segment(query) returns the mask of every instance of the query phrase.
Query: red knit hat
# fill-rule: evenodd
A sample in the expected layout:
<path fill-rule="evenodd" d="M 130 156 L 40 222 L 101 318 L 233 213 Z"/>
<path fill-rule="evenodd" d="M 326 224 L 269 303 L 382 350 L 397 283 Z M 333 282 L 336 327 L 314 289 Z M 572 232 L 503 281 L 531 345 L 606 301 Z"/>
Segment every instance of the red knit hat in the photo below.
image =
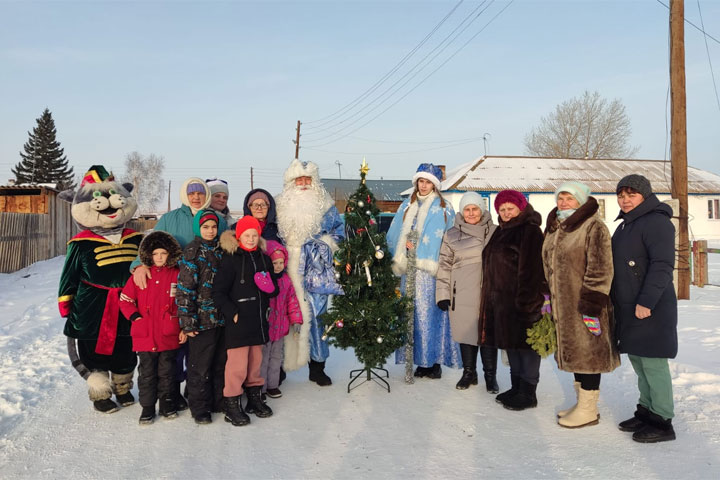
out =
<path fill-rule="evenodd" d="M 495 209 L 497 213 L 499 213 L 499 209 L 502 204 L 507 203 L 511 203 L 517 206 L 522 212 L 528 204 L 528 203 L 525 197 L 521 192 L 514 190 L 503 190 L 498 193 L 495 199 L 494 204 Z"/>
<path fill-rule="evenodd" d="M 253 229 L 257 230 L 259 236 L 263 230 L 260 224 L 257 219 L 256 219 L 250 215 L 246 215 L 239 220 L 236 225 L 236 231 L 235 235 L 238 240 L 247 229 Z"/>

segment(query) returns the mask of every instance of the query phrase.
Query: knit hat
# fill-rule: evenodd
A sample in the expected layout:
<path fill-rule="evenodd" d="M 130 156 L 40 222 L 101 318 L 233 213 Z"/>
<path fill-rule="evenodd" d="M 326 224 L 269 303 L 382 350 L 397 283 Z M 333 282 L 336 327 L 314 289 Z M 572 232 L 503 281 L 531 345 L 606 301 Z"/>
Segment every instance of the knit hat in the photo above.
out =
<path fill-rule="evenodd" d="M 288 253 L 284 246 L 280 243 L 274 240 L 269 240 L 266 242 L 266 246 L 265 253 L 273 260 L 279 258 L 283 258 L 284 262 L 287 263 L 288 257 Z"/>
<path fill-rule="evenodd" d="M 643 199 L 647 199 L 652 193 L 651 182 L 645 177 L 638 174 L 631 174 L 622 178 L 617 185 L 616 189 L 616 193 L 619 193 L 622 188 L 631 188 L 643 196 Z"/>
<path fill-rule="evenodd" d="M 196 236 L 201 237 L 200 229 L 203 224 L 210 220 L 214 220 L 219 227 L 219 218 L 217 214 L 214 210 L 208 209 L 198 210 L 193 219 L 193 231 Z"/>
<path fill-rule="evenodd" d="M 112 174 L 109 174 L 105 168 L 101 165 L 92 165 L 89 169 L 84 175 L 80 186 L 83 187 L 87 184 L 100 183 L 106 181 L 110 181 L 114 180 Z"/>
<path fill-rule="evenodd" d="M 499 209 L 502 204 L 507 203 L 511 203 L 517 206 L 522 212 L 528 204 L 527 200 L 524 195 L 520 192 L 515 190 L 503 190 L 498 193 L 495 199 L 494 204 L 495 209 L 497 213 L 499 213 Z"/>
<path fill-rule="evenodd" d="M 189 194 L 196 192 L 198 192 L 205 193 L 205 189 L 202 184 L 198 183 L 188 183 L 186 193 Z"/>
<path fill-rule="evenodd" d="M 581 206 L 585 204 L 591 192 L 590 188 L 586 185 L 580 182 L 574 181 L 569 181 L 564 183 L 556 190 L 555 195 L 556 201 L 557 201 L 559 194 L 563 192 L 571 194 L 579 203 Z"/>
<path fill-rule="evenodd" d="M 415 188 L 417 186 L 417 182 L 419 178 L 423 178 L 428 180 L 432 182 L 435 187 L 435 191 L 440 191 L 440 184 L 443 175 L 442 170 L 438 167 L 430 163 L 424 163 L 420 164 L 415 174 L 412 179 L 412 183 Z"/>
<path fill-rule="evenodd" d="M 238 240 L 247 229 L 253 229 L 257 230 L 259 236 L 262 231 L 260 224 L 257 219 L 256 219 L 250 215 L 245 215 L 237 222 L 236 227 L 236 231 L 235 235 Z"/>
<path fill-rule="evenodd" d="M 260 191 L 256 191 L 256 192 L 249 196 L 247 203 L 248 207 L 252 204 L 254 200 L 259 199 L 261 199 L 265 201 L 265 203 L 269 205 L 270 203 L 268 196 L 264 193 Z"/>
<path fill-rule="evenodd" d="M 223 180 L 215 178 L 213 179 L 207 179 L 206 182 L 207 185 L 210 189 L 210 194 L 211 196 L 217 193 L 221 192 L 229 195 L 229 190 L 227 182 Z"/>
<path fill-rule="evenodd" d="M 484 201 L 482 196 L 476 192 L 470 191 L 464 194 L 461 198 L 459 206 L 460 213 L 464 210 L 466 206 L 471 205 L 475 205 L 479 207 L 481 211 L 484 211 Z"/>

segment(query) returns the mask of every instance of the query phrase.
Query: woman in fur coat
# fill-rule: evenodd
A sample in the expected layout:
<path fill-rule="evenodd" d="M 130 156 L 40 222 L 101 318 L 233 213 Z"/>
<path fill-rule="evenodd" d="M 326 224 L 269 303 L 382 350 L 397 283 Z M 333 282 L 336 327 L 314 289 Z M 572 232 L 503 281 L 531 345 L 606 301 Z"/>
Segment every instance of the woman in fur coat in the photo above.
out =
<path fill-rule="evenodd" d="M 410 198 L 405 200 L 396 213 L 387 234 L 388 249 L 393 257 L 393 272 L 401 278 L 401 291 L 411 297 L 414 305 L 413 324 L 413 363 L 417 366 L 414 377 L 441 378 L 441 363 L 450 366 L 459 366 L 459 347 L 451 338 L 448 314 L 437 306 L 435 301 L 436 277 L 440 247 L 444 233 L 452 226 L 455 216 L 453 208 L 440 194 L 441 169 L 431 164 L 421 164 L 412 180 L 414 189 Z M 407 361 L 404 348 L 396 351 L 396 363 L 403 363 Z M 408 376 L 405 381 L 412 382 L 412 377 Z"/>
<path fill-rule="evenodd" d="M 543 272 L 542 259 L 543 234 L 540 229 L 541 217 L 527 201 L 522 193 L 514 190 L 503 190 L 497 194 L 494 205 L 499 215 L 499 225 L 483 252 L 483 278 L 479 328 L 481 345 L 505 349 L 509 359 L 512 388 L 496 396 L 496 401 L 513 410 L 521 410 L 537 406 L 536 389 L 539 378 L 540 357 L 527 343 L 527 329 L 532 327 L 541 317 L 541 309 L 547 289 Z"/>
<path fill-rule="evenodd" d="M 436 301 L 439 308 L 449 313 L 453 341 L 459 342 L 463 365 L 463 375 L 456 385 L 457 389 L 463 390 L 478 383 L 478 376 L 476 368 L 478 349 L 478 324 L 480 305 L 480 293 L 482 281 L 482 251 L 496 228 L 488 211 L 483 208 L 484 199 L 476 192 L 466 192 L 460 200 L 460 213 L 456 214 L 454 226 L 446 232 L 440 251 L 439 264 L 436 285 Z M 497 348 L 483 345 L 480 349 L 487 392 L 497 394 L 499 388 L 496 380 Z"/>
<path fill-rule="evenodd" d="M 577 397 L 576 404 L 569 409 L 558 412 L 558 423 L 563 427 L 574 428 L 598 424 L 599 417 L 597 406 L 601 373 L 612 372 L 621 362 L 613 341 L 614 322 L 609 294 L 613 276 L 612 251 L 609 230 L 597 215 L 598 203 L 590 194 L 590 189 L 582 183 L 571 181 L 560 186 L 555 194 L 557 205 L 547 217 L 545 240 L 543 244 L 543 265 L 552 300 L 552 314 L 556 326 L 557 346 L 555 357 L 559 369 L 574 373 L 574 387 Z"/>

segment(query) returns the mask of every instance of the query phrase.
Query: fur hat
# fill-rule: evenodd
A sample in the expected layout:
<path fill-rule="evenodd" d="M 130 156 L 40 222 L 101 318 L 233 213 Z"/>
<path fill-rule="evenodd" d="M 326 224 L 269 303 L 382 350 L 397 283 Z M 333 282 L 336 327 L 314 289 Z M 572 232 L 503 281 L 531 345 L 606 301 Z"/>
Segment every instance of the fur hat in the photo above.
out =
<path fill-rule="evenodd" d="M 246 215 L 239 219 L 236 225 L 236 230 L 235 235 L 238 240 L 247 229 L 253 229 L 257 230 L 259 236 L 262 232 L 262 228 L 260 225 L 259 221 L 250 215 Z"/>
<path fill-rule="evenodd" d="M 207 179 L 205 184 L 209 187 L 211 196 L 217 193 L 221 192 L 229 195 L 229 190 L 227 182 L 223 180 L 215 178 L 213 179 Z"/>
<path fill-rule="evenodd" d="M 439 192 L 443 174 L 440 168 L 430 163 L 424 163 L 420 164 L 415 174 L 412 179 L 412 183 L 415 188 L 417 186 L 417 182 L 419 178 L 423 178 L 428 180 L 432 182 L 435 187 L 435 190 Z"/>
<path fill-rule="evenodd" d="M 201 226 L 205 223 L 210 220 L 214 220 L 219 227 L 219 218 L 217 214 L 214 210 L 210 209 L 204 209 L 198 211 L 193 218 L 193 232 L 196 236 L 201 237 Z"/>
<path fill-rule="evenodd" d="M 502 204 L 507 203 L 511 203 L 517 206 L 522 212 L 528 204 L 527 200 L 524 195 L 520 192 L 515 190 L 503 190 L 498 193 L 495 199 L 494 204 L 495 209 L 497 213 L 499 213 L 499 209 Z"/>
<path fill-rule="evenodd" d="M 318 167 L 315 163 L 309 162 L 301 162 L 295 158 L 284 173 L 284 183 L 286 184 L 294 182 L 296 178 L 306 176 L 312 178 L 313 183 L 320 183 L 320 180 Z"/>
<path fill-rule="evenodd" d="M 580 182 L 576 181 L 569 181 L 564 183 L 556 190 L 555 195 L 556 201 L 557 201 L 559 194 L 563 192 L 571 194 L 579 203 L 580 205 L 584 205 L 589 197 L 591 192 L 590 188 L 586 185 Z"/>
<path fill-rule="evenodd" d="M 616 189 L 616 193 L 620 193 L 622 188 L 631 188 L 643 196 L 643 199 L 647 199 L 652 193 L 651 182 L 645 177 L 638 174 L 632 174 L 622 178 L 617 185 Z"/>
<path fill-rule="evenodd" d="M 178 242 L 173 236 L 166 232 L 162 231 L 153 231 L 143 238 L 139 247 L 139 258 L 142 264 L 151 267 L 154 265 L 152 252 L 157 249 L 161 248 L 166 250 L 169 255 L 167 259 L 166 266 L 171 267 L 175 267 L 182 256 L 182 250 Z"/>
<path fill-rule="evenodd" d="M 476 192 L 472 191 L 464 193 L 460 200 L 459 209 L 461 213 L 467 205 L 475 205 L 479 207 L 481 211 L 485 211 L 484 204 L 485 204 L 482 196 Z"/>

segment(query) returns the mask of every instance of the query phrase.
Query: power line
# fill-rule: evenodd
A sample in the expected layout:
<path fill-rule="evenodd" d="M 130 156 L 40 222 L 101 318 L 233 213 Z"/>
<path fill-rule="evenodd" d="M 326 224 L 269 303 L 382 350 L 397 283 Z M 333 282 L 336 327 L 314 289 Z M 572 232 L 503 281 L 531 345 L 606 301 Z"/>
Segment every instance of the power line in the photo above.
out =
<path fill-rule="evenodd" d="M 491 0 L 487 7 L 482 8 L 488 0 L 484 0 L 463 19 L 460 24 L 453 29 L 448 35 L 409 70 L 381 93 L 371 100 L 357 111 L 352 113 L 346 118 L 323 128 L 315 127 L 318 132 L 312 132 L 306 135 L 317 135 L 323 132 L 331 132 L 330 134 L 314 140 L 315 141 L 321 141 L 339 133 L 361 120 L 381 106 L 391 98 L 421 72 L 444 51 L 480 17 L 495 1 Z M 347 125 L 333 132 L 333 129 L 351 120 L 384 97 L 387 97 L 366 113 Z M 392 89 L 410 75 L 409 79 L 403 83 L 398 88 Z M 464 24 L 470 20 L 467 25 Z"/>
<path fill-rule="evenodd" d="M 403 144 L 417 145 L 432 144 L 446 144 L 467 141 L 483 140 L 483 137 L 475 137 L 459 139 L 452 140 L 438 141 L 399 141 L 387 140 L 371 139 L 349 135 L 345 138 L 348 138 L 367 142 L 376 143 Z"/>
<path fill-rule="evenodd" d="M 685 17 L 684 21 L 692 26 L 699 31 L 705 36 L 711 39 L 717 43 L 720 44 L 720 40 L 719 40 L 706 32 L 705 32 L 704 28 L 701 28 L 696 25 L 690 21 L 686 18 Z M 655 0 L 659 3 L 669 10 L 669 6 L 661 1 L 662 0 Z"/>
<path fill-rule="evenodd" d="M 321 122 L 318 126 L 322 126 L 329 122 L 324 122 L 325 120 L 335 116 L 358 103 L 382 85 L 385 81 L 408 61 L 431 37 L 445 22 L 465 0 L 460 0 L 432 30 L 407 54 L 388 72 L 372 86 L 351 102 L 335 112 L 325 117 L 315 120 L 304 122 L 305 125 Z M 317 128 L 310 126 L 309 129 Z"/>
<path fill-rule="evenodd" d="M 704 36 L 704 41 L 711 74 L 714 90 L 715 96 L 719 111 L 720 109 L 720 97 L 718 96 L 718 92 L 714 74 L 711 59 L 707 40 L 707 36 Z M 700 16 L 701 25 L 704 32 L 704 24 L 699 0 L 697 0 L 697 4 Z"/>
<path fill-rule="evenodd" d="M 467 144 L 477 142 L 482 140 L 482 137 L 476 139 L 472 139 L 447 145 L 416 150 L 396 152 L 349 152 L 331 151 L 310 147 L 303 147 L 306 149 L 326 153 L 345 155 L 352 155 L 356 156 L 363 155 L 375 155 L 379 156 L 388 155 L 398 155 L 411 153 L 415 153 L 438 150 Z"/>
<path fill-rule="evenodd" d="M 432 71 L 406 93 L 393 103 L 369 120 L 350 132 L 335 139 L 325 143 L 317 145 L 310 145 L 313 147 L 321 147 L 335 142 L 344 138 L 361 129 L 382 115 L 405 98 L 422 84 L 453 58 L 481 33 L 512 4 L 515 0 L 510 0 L 498 13 L 489 20 L 486 24 L 440 65 Z"/>

